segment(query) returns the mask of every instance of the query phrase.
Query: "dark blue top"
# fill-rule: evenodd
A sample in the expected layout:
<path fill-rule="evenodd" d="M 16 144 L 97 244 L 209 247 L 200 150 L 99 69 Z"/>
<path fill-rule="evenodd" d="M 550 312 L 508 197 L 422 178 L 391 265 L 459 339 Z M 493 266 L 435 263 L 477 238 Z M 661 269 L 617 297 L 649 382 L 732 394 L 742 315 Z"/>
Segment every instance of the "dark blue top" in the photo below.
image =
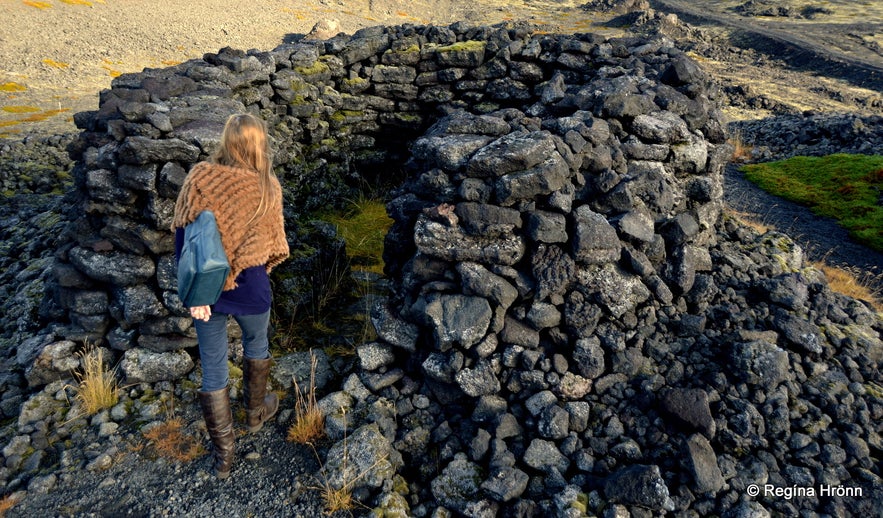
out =
<path fill-rule="evenodd" d="M 212 312 L 233 315 L 251 315 L 264 313 L 270 309 L 271 301 L 271 290 L 269 278 L 264 265 L 246 268 L 236 278 L 237 288 L 222 292 L 218 301 L 212 306 Z M 175 251 L 176 263 L 180 257 L 184 241 L 184 229 L 179 227 L 176 231 L 175 240 Z"/>

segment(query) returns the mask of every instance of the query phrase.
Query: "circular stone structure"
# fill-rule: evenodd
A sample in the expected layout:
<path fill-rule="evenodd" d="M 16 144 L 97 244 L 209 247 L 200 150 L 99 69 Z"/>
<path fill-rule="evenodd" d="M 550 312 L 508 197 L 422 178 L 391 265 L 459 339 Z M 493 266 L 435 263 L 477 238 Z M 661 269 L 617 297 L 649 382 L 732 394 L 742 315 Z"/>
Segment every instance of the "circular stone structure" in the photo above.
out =
<path fill-rule="evenodd" d="M 359 184 L 390 185 L 388 211 L 394 221 L 384 248 L 392 294 L 370 314 L 379 339 L 356 348 L 361 367 L 321 401 L 332 446 L 325 467 L 332 486 L 352 485 L 356 497 L 384 513 L 420 516 L 550 516 L 678 514 L 740 516 L 767 511 L 796 514 L 797 509 L 832 514 L 872 512 L 880 499 L 783 502 L 745 499 L 744 488 L 761 479 L 782 487 L 821 482 L 879 490 L 880 393 L 881 321 L 864 305 L 832 293 L 789 238 L 775 233 L 758 236 L 722 216 L 722 170 L 730 154 L 715 86 L 699 66 L 664 37 L 606 39 L 596 35 L 538 35 L 524 24 L 478 27 L 460 25 L 376 27 L 322 41 L 286 44 L 267 52 L 226 49 L 174 67 L 121 76 L 102 94 L 99 110 L 75 116 L 82 135 L 72 144 L 78 210 L 57 253 L 53 299 L 63 339 L 96 341 L 118 352 L 128 382 L 158 382 L 188 374 L 195 340 L 189 317 L 176 295 L 171 220 L 174 200 L 190 165 L 209 156 L 230 113 L 253 112 L 267 121 L 277 154 L 274 163 L 285 190 L 288 220 L 294 228 L 298 215 L 333 203 Z M 308 285 L 309 274 L 293 267 L 282 286 Z"/>

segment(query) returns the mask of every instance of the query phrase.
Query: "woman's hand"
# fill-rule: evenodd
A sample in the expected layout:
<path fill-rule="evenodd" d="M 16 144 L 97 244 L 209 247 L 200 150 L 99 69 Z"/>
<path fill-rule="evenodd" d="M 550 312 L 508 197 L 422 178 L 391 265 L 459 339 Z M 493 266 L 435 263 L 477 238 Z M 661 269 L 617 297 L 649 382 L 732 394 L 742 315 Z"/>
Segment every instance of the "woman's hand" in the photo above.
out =
<path fill-rule="evenodd" d="M 211 315 L 211 310 L 210 306 L 198 306 L 189 308 L 192 318 L 199 320 L 208 321 Z"/>

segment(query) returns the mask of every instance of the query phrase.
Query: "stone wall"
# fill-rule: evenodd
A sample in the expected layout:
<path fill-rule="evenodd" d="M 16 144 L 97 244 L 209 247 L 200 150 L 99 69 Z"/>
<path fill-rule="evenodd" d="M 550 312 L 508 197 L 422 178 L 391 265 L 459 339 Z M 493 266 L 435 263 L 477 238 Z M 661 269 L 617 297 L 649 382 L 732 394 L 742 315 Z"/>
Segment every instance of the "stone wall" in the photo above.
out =
<path fill-rule="evenodd" d="M 388 211 L 395 220 L 384 252 L 393 294 L 371 312 L 379 340 L 358 346 L 360 368 L 320 402 L 333 444 L 323 465 L 330 485 L 351 481 L 356 498 L 382 513 L 414 516 L 579 516 L 597 511 L 605 516 L 721 515 L 869 514 L 880 507 L 882 321 L 866 306 L 830 291 L 821 273 L 807 266 L 801 249 L 781 233 L 758 235 L 722 215 L 722 170 L 728 153 L 715 87 L 696 64 L 665 40 L 531 34 L 524 26 L 480 27 L 376 27 L 325 41 L 283 45 L 269 52 L 224 50 L 174 67 L 119 77 L 102 96 L 99 111 L 76 116 L 83 133 L 74 145 L 79 215 L 68 228 L 56 259 L 55 313 L 70 315 L 64 338 L 98 340 L 121 352 L 127 382 L 180 378 L 192 368 L 190 323 L 175 294 L 171 233 L 167 231 L 174 199 L 189 166 L 210 152 L 229 113 L 252 110 L 268 121 L 277 149 L 276 166 L 285 186 L 291 244 L 298 246 L 297 214 L 330 203 L 354 185 L 392 183 Z M 41 365 L 27 375 L 32 387 L 51 382 L 73 341 L 45 343 L 38 337 L 17 350 L 20 365 Z M 746 487 L 769 483 L 778 488 L 825 484 L 863 489 L 869 499 L 750 499 Z"/>
<path fill-rule="evenodd" d="M 286 188 L 289 222 L 305 211 L 340 201 L 341 193 L 359 182 L 396 181 L 409 144 L 443 114 L 457 110 L 477 115 L 520 106 L 529 115 L 532 135 L 518 138 L 549 162 L 533 172 L 534 178 L 512 183 L 507 206 L 525 198 L 521 182 L 537 183 L 550 167 L 557 185 L 534 189 L 537 196 L 564 188 L 557 203 L 559 212 L 578 195 L 614 190 L 605 208 L 594 207 L 597 213 L 624 216 L 614 224 L 644 233 L 683 212 L 684 225 L 699 225 L 696 235 L 685 236 L 679 253 L 689 262 L 688 242 L 707 240 L 719 208 L 719 160 L 701 132 L 708 133 L 714 142 L 722 142 L 721 121 L 708 115 L 712 109 L 695 66 L 663 41 L 606 41 L 594 36 L 571 37 L 531 36 L 524 26 L 489 28 L 456 24 L 449 27 L 377 27 L 325 41 L 285 44 L 269 52 L 224 50 L 181 65 L 119 76 L 101 96 L 99 110 L 76 115 L 77 125 L 84 130 L 73 146 L 75 183 L 81 195 L 81 215 L 72 223 L 55 268 L 58 287 L 55 299 L 71 320 L 65 338 L 103 340 L 127 356 L 122 367 L 131 381 L 158 381 L 132 375 L 137 357 L 146 362 L 149 355 L 182 356 L 180 351 L 195 344 L 189 318 L 176 297 L 172 237 L 168 229 L 176 195 L 190 165 L 210 154 L 229 113 L 251 111 L 268 121 L 277 151 L 275 163 Z M 704 208 L 681 194 L 687 187 L 705 192 Z M 472 141 L 487 141 L 510 131 L 505 123 Z M 590 183 L 575 183 L 585 154 Z M 540 119 L 565 116 L 551 130 L 540 128 Z M 416 155 L 437 153 L 428 139 L 417 146 Z M 582 240 L 589 238 L 595 216 L 587 213 Z M 628 134 L 634 135 L 612 148 L 609 143 Z M 585 243 L 579 254 L 592 255 L 591 244 Z M 701 173 L 696 181 L 682 178 L 686 173 Z M 639 207 L 639 197 L 658 198 Z M 656 81 L 665 74 L 668 84 Z"/>

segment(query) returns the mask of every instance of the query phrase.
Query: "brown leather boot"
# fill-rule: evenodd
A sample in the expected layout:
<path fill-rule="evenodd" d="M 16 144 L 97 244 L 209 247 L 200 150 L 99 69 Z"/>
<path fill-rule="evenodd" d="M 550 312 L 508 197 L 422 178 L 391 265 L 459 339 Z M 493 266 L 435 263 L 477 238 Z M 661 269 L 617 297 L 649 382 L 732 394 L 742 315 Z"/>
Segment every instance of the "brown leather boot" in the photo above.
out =
<path fill-rule="evenodd" d="M 198 395 L 206 424 L 212 443 L 213 468 L 217 477 L 222 480 L 228 477 L 233 464 L 235 436 L 228 388 L 207 392 L 199 391 Z"/>
<path fill-rule="evenodd" d="M 247 427 L 248 432 L 254 433 L 260 430 L 265 422 L 272 418 L 277 412 L 279 404 L 277 395 L 267 391 L 267 380 L 272 360 L 270 358 L 258 360 L 245 358 L 243 366 L 244 382 L 243 395 L 246 409 Z"/>

